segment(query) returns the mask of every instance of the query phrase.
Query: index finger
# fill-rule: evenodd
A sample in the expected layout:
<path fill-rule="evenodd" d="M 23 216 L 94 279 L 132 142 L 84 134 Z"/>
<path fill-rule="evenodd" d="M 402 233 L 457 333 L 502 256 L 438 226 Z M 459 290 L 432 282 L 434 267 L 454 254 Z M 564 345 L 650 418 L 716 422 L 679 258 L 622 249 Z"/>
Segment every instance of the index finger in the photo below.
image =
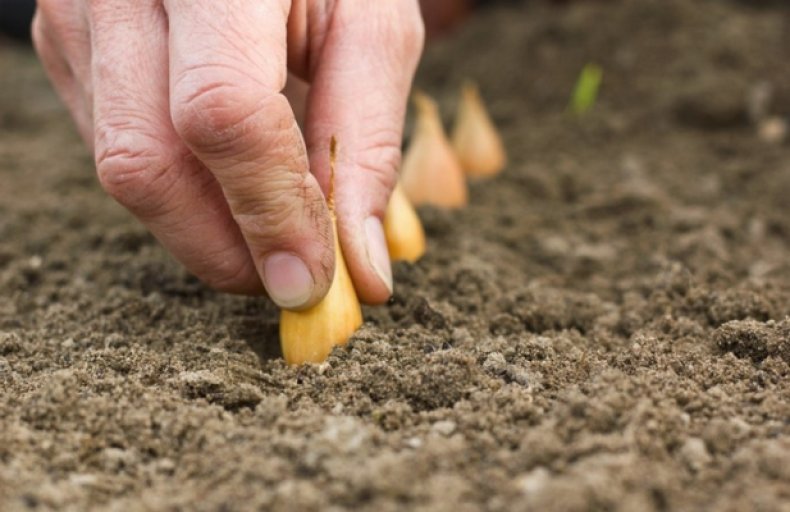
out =
<path fill-rule="evenodd" d="M 334 252 L 328 210 L 318 183 L 310 173 L 304 142 L 290 106 L 281 92 L 286 80 L 286 26 L 290 2 L 282 0 L 231 0 L 220 2 L 196 2 L 192 0 L 165 0 L 170 30 L 170 96 L 173 124 L 185 143 L 208 168 L 222 187 L 234 219 L 239 226 L 270 297 L 281 307 L 297 309 L 315 304 L 327 292 L 334 270 Z"/>

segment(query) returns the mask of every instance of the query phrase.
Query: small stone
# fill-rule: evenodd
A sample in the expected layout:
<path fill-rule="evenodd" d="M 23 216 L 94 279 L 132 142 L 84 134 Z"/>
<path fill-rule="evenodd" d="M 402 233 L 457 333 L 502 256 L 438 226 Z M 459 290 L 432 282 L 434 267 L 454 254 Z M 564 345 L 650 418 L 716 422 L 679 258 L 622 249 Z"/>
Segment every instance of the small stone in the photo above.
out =
<path fill-rule="evenodd" d="M 776 116 L 772 116 L 760 121 L 758 125 L 758 135 L 760 139 L 770 144 L 781 144 L 787 139 L 788 129 L 787 123 L 783 118 Z"/>
<path fill-rule="evenodd" d="M 705 443 L 701 438 L 693 437 L 686 440 L 680 451 L 680 455 L 683 460 L 693 471 L 698 472 L 708 464 L 711 462 L 712 458 L 707 449 Z"/>
<path fill-rule="evenodd" d="M 437 422 L 432 425 L 432 430 L 437 433 L 444 436 L 448 436 L 452 435 L 455 431 L 457 427 L 456 422 L 449 420 L 443 420 Z"/>
<path fill-rule="evenodd" d="M 34 255 L 29 259 L 28 264 L 31 269 L 35 269 L 36 270 L 42 267 L 43 261 L 41 257 L 37 255 Z"/>
<path fill-rule="evenodd" d="M 95 485 L 98 481 L 98 477 L 93 474 L 77 473 L 73 474 L 69 477 L 69 481 L 72 485 L 79 486 L 91 486 Z"/>
<path fill-rule="evenodd" d="M 324 430 L 321 433 L 321 438 L 336 448 L 342 453 L 350 453 L 358 451 L 366 444 L 369 439 L 370 435 L 369 431 L 365 429 L 355 417 L 347 416 L 328 416 L 325 420 Z"/>
<path fill-rule="evenodd" d="M 543 467 L 539 467 L 526 474 L 521 476 L 516 479 L 516 484 L 518 488 L 523 494 L 528 496 L 538 494 L 541 490 L 545 488 L 551 477 L 550 471 Z"/>
<path fill-rule="evenodd" d="M 415 449 L 422 447 L 423 442 L 420 438 L 416 437 L 412 437 L 405 440 L 405 444 L 410 448 Z"/>
<path fill-rule="evenodd" d="M 173 460 L 168 458 L 164 458 L 156 462 L 156 468 L 157 472 L 165 474 L 171 474 L 175 471 L 176 465 Z"/>

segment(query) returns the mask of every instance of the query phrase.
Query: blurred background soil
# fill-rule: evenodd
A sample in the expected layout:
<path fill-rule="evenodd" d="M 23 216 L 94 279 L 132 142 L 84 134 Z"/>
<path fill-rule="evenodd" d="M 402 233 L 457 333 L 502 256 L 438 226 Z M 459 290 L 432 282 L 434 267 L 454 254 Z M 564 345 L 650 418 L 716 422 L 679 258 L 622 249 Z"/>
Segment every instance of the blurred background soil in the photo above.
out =
<path fill-rule="evenodd" d="M 790 9 L 782 2 L 627 0 L 600 2 L 508 4 L 483 10 L 460 30 L 428 48 L 417 85 L 438 97 L 449 123 L 462 79 L 477 79 L 511 152 L 511 165 L 499 179 L 472 185 L 470 207 L 463 212 L 422 211 L 430 238 L 429 255 L 418 264 L 395 267 L 397 290 L 389 305 L 365 311 L 367 322 L 353 340 L 322 365 L 288 369 L 278 357 L 277 312 L 264 300 L 219 295 L 185 274 L 132 218 L 100 191 L 89 158 L 29 50 L 0 43 L 0 507 L 3 511 L 60 509 L 167 510 L 566 510 L 790 510 L 790 147 L 773 134 L 758 135 L 766 116 L 790 115 Z M 566 114 L 569 94 L 581 68 L 590 61 L 601 65 L 605 74 L 599 102 L 583 120 Z"/>

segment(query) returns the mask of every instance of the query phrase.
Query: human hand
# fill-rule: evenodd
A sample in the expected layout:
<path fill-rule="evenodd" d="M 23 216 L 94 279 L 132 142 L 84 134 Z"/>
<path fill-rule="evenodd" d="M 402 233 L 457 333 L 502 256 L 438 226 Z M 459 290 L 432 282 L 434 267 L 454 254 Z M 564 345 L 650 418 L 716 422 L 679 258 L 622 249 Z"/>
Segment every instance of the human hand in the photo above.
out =
<path fill-rule="evenodd" d="M 334 192 L 339 236 L 360 299 L 373 304 L 385 301 L 392 292 L 392 276 L 381 222 L 398 167 L 405 105 L 424 39 L 418 1 L 314 0 L 39 0 L 32 37 L 49 77 L 69 109 L 84 140 L 94 150 L 99 180 L 106 191 L 142 221 L 167 249 L 192 272 L 218 290 L 241 293 L 261 293 L 264 287 L 279 306 L 299 309 L 316 303 L 327 291 L 333 275 L 334 255 L 330 216 L 322 193 L 329 191 L 329 141 L 332 134 L 340 141 Z M 288 71 L 310 83 L 303 137 L 283 90 Z"/>

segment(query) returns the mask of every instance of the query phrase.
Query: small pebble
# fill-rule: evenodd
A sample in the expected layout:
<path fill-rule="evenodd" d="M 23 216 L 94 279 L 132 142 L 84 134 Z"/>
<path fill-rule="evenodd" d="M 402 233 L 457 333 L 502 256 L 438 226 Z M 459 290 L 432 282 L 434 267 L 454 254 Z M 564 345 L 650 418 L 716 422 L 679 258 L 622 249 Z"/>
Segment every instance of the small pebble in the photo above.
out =
<path fill-rule="evenodd" d="M 688 438 L 679 452 L 684 462 L 695 472 L 699 471 L 705 466 L 710 463 L 712 458 L 707 449 L 703 440 L 696 437 Z"/>
<path fill-rule="evenodd" d="M 417 437 L 413 437 L 406 439 L 405 442 L 407 446 L 413 449 L 417 449 L 421 447 L 423 443 L 421 439 Z"/>
<path fill-rule="evenodd" d="M 432 430 L 444 436 L 450 436 L 455 432 L 456 428 L 456 422 L 449 420 L 443 420 L 437 422 L 432 425 Z"/>
<path fill-rule="evenodd" d="M 551 477 L 550 471 L 543 467 L 538 467 L 533 470 L 521 476 L 516 479 L 516 484 L 523 494 L 528 496 L 537 494 L 545 488 Z"/>
<path fill-rule="evenodd" d="M 787 123 L 783 118 L 776 116 L 772 116 L 760 121 L 758 125 L 758 135 L 760 139 L 770 144 L 782 144 L 787 139 L 788 127 Z"/>

